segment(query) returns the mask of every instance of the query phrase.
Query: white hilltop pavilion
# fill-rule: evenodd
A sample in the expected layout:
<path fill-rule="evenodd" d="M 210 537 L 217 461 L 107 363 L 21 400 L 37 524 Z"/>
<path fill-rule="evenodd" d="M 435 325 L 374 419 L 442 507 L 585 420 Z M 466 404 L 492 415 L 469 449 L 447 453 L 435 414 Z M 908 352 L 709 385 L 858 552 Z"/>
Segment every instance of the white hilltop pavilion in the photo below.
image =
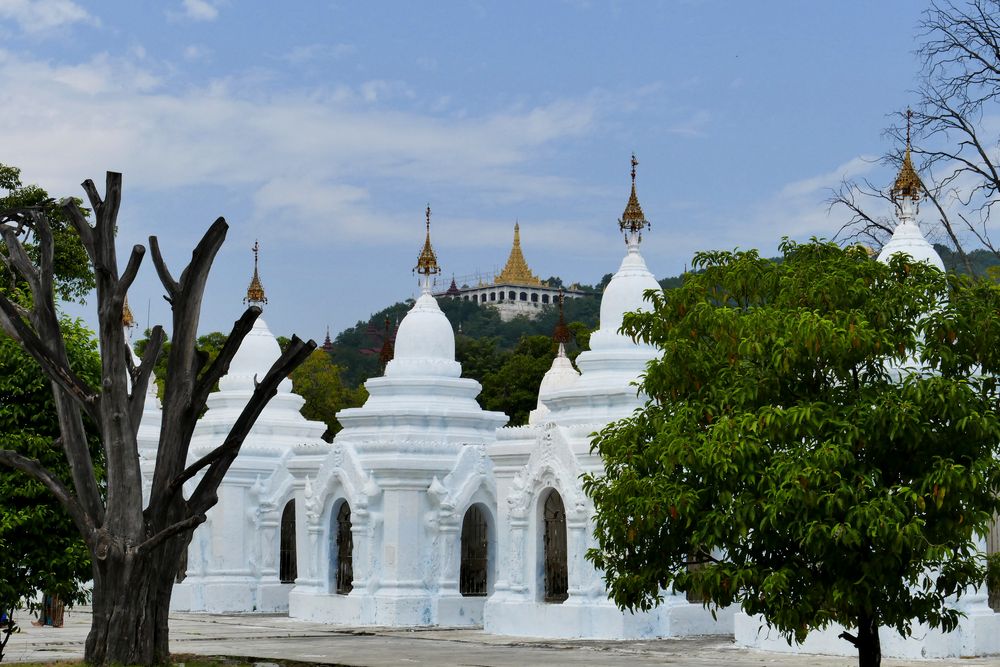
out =
<path fill-rule="evenodd" d="M 174 586 L 170 609 L 178 611 L 231 612 L 274 612 L 288 610 L 288 595 L 297 576 L 295 552 L 296 516 L 294 497 L 299 483 L 288 471 L 287 462 L 296 447 L 321 447 L 325 424 L 307 420 L 299 413 L 305 399 L 293 393 L 291 379 L 285 379 L 256 421 L 219 488 L 219 503 L 209 511 L 207 521 L 195 530 L 188 552 L 186 577 Z M 220 446 L 253 393 L 256 379 L 263 377 L 280 355 L 279 344 L 260 315 L 231 362 L 229 373 L 219 381 L 219 390 L 207 398 L 207 409 L 195 428 L 189 455 L 192 462 Z M 268 303 L 258 273 L 258 245 L 254 244 L 254 272 L 244 302 L 262 307 Z"/>
<path fill-rule="evenodd" d="M 430 239 L 430 210 L 428 206 L 426 239 L 415 268 L 422 285 L 421 295 L 400 324 L 395 341 L 395 355 L 381 376 L 366 381 L 369 398 L 362 407 L 342 410 L 337 417 L 343 427 L 332 443 L 297 447 L 287 465 L 299 490 L 299 577 L 290 597 L 290 616 L 345 625 L 416 626 L 457 626 L 482 624 L 484 599 L 493 589 L 496 554 L 496 491 L 486 446 L 494 440 L 496 429 L 509 420 L 503 413 L 483 411 L 475 400 L 482 387 L 477 381 L 460 377 L 453 330 L 431 293 L 431 278 L 440 272 Z"/>
<path fill-rule="evenodd" d="M 1000 654 L 1000 615 L 989 606 L 986 585 L 978 589 L 970 589 L 958 600 L 952 600 L 952 605 L 964 614 L 955 630 L 946 633 L 939 628 L 931 628 L 924 624 L 914 624 L 911 637 L 905 639 L 893 628 L 881 627 L 879 633 L 883 657 L 910 659 L 933 658 L 965 658 L 985 655 Z M 912 164 L 908 127 L 906 148 L 901 169 L 890 192 L 899 222 L 890 240 L 878 255 L 877 260 L 885 263 L 896 254 L 904 254 L 916 261 L 922 261 L 944 271 L 943 261 L 931 244 L 927 241 L 916 222 L 922 190 L 921 182 Z M 771 651 L 836 655 L 856 655 L 856 647 L 838 636 L 846 629 L 839 625 L 832 625 L 825 630 L 811 632 L 802 644 L 788 642 L 776 629 L 769 627 L 761 615 L 750 616 L 741 611 L 735 617 L 735 640 L 737 645 Z M 982 552 L 988 551 L 985 540 L 979 539 L 979 547 Z M 906 365 L 919 365 L 918 359 Z"/>
<path fill-rule="evenodd" d="M 601 457 L 591 453 L 591 434 L 614 420 L 628 416 L 645 402 L 634 384 L 658 351 L 618 333 L 625 312 L 650 309 L 643 292 L 661 289 L 640 254 L 641 232 L 648 225 L 634 190 L 636 158 L 632 157 L 632 191 L 619 225 L 625 235 L 627 251 L 619 269 L 604 291 L 600 312 L 600 328 L 590 336 L 591 349 L 578 355 L 578 375 L 561 349 L 540 388 L 539 403 L 527 426 L 500 429 L 488 450 L 496 478 L 498 497 L 498 536 L 497 582 L 486 604 L 485 630 L 494 634 L 570 638 L 577 637 L 608 639 L 645 638 L 703 634 L 732 634 L 732 611 L 721 610 L 716 621 L 703 605 L 689 603 L 684 596 L 665 591 L 662 605 L 647 613 L 622 612 L 610 600 L 600 572 L 584 558 L 587 549 L 597 545 L 593 533 L 593 505 L 582 489 L 581 474 L 603 472 Z"/>

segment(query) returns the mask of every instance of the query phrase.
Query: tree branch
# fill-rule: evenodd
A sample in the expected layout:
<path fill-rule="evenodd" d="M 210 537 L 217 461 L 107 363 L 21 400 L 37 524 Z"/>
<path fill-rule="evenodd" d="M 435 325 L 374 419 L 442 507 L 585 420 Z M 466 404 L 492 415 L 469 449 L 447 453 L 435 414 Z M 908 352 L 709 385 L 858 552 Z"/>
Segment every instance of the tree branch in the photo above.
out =
<path fill-rule="evenodd" d="M 124 271 L 119 279 L 117 290 L 123 300 L 135 278 L 145 253 L 145 247 L 140 244 L 134 245 L 128 262 Z"/>
<path fill-rule="evenodd" d="M 0 449 L 0 464 L 19 470 L 31 476 L 47 488 L 67 511 L 73 520 L 82 536 L 88 544 L 93 542 L 96 529 L 95 524 L 73 493 L 64 485 L 62 481 L 36 459 L 30 459 L 12 450 Z"/>
<path fill-rule="evenodd" d="M 73 372 L 69 367 L 59 362 L 56 356 L 45 344 L 32 328 L 28 326 L 20 316 L 22 312 L 4 295 L 0 293 L 0 327 L 12 335 L 39 364 L 51 380 L 73 397 L 94 421 L 99 424 L 99 395 Z"/>
<path fill-rule="evenodd" d="M 250 306 L 234 324 L 232 329 L 217 357 L 197 381 L 193 393 L 191 406 L 194 412 L 199 414 L 204 406 L 208 396 L 220 378 L 227 374 L 232 360 L 239 349 L 243 341 L 262 312 L 258 306 Z"/>
<path fill-rule="evenodd" d="M 207 516 L 203 513 L 190 516 L 165 528 L 135 547 L 134 550 L 137 555 L 154 548 L 171 537 L 186 531 L 193 529 L 205 521 Z"/>
<path fill-rule="evenodd" d="M 94 248 L 93 229 L 73 198 L 67 197 L 60 200 L 59 204 L 67 218 L 68 218 L 80 237 L 83 244 L 92 263 L 95 261 Z"/>
<path fill-rule="evenodd" d="M 137 434 L 145 402 L 145 394 L 157 360 L 165 340 L 165 336 L 162 326 L 156 325 L 152 330 L 137 371 L 131 375 L 132 379 L 131 394 L 129 398 L 129 409 L 132 427 L 133 435 Z M 131 364 L 131 355 L 127 354 L 127 358 Z"/>
<path fill-rule="evenodd" d="M 163 286 L 167 290 L 166 300 L 172 304 L 180 290 L 180 286 L 173 278 L 162 257 L 156 236 L 150 236 L 149 239 L 150 248 L 154 265 L 159 278 Z"/>
<path fill-rule="evenodd" d="M 190 477 L 207 465 L 208 469 L 189 499 L 188 505 L 192 508 L 192 512 L 201 513 L 205 512 L 217 502 L 217 489 L 229 467 L 238 454 L 241 446 L 256 420 L 270 399 L 276 394 L 279 384 L 315 350 L 317 344 L 312 340 L 305 342 L 293 335 L 292 339 L 285 351 L 272 366 L 262 381 L 258 383 L 250 399 L 231 429 L 218 454 L 210 454 L 186 469 L 179 478 L 185 476 Z M 170 485 L 172 491 L 176 491 L 183 482 L 174 480 Z"/>

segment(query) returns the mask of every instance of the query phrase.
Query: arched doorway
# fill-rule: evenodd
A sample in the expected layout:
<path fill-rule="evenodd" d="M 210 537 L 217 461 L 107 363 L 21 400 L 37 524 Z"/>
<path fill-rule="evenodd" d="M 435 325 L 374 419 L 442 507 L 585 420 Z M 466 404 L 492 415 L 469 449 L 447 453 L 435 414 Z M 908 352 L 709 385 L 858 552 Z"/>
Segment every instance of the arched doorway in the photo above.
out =
<path fill-rule="evenodd" d="M 544 528 L 543 533 L 544 563 L 544 602 L 561 603 L 568 598 L 567 542 L 566 519 L 564 505 L 558 492 L 551 490 L 545 499 L 543 511 Z"/>
<path fill-rule="evenodd" d="M 350 505 L 345 501 L 340 506 L 335 517 L 336 539 L 336 568 L 335 589 L 338 594 L 347 595 L 353 590 L 353 541 Z"/>
<path fill-rule="evenodd" d="M 485 514 L 478 505 L 472 505 L 465 514 L 462 527 L 461 538 L 460 593 L 464 596 L 486 596 L 488 591 L 488 557 L 489 545 L 488 526 Z"/>
<path fill-rule="evenodd" d="M 281 583 L 293 583 L 297 577 L 297 562 L 295 531 L 295 509 L 294 500 L 290 500 L 286 504 L 282 513 L 280 527 L 279 568 L 279 579 Z"/>

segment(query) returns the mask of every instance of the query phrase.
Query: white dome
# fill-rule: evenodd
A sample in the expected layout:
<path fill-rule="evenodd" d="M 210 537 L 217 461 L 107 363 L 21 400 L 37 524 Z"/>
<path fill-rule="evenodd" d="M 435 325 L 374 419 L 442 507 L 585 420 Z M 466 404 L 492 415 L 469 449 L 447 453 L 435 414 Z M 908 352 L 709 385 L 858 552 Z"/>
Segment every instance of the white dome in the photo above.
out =
<path fill-rule="evenodd" d="M 455 359 L 455 339 L 451 324 L 440 309 L 435 298 L 428 293 L 423 293 L 399 325 L 394 347 L 394 357 L 387 366 L 385 376 L 433 376 L 458 377 L 462 371 L 460 365 Z"/>
<path fill-rule="evenodd" d="M 259 316 L 256 320 L 251 330 L 243 340 L 239 349 L 231 362 L 229 371 L 219 382 L 220 391 L 253 391 L 255 381 L 261 381 L 276 360 L 280 357 L 281 351 L 276 339 L 269 329 L 263 317 Z M 279 386 L 279 392 L 287 393 L 291 391 L 291 379 L 285 378 Z"/>
<path fill-rule="evenodd" d="M 565 353 L 565 346 L 560 342 L 558 353 L 554 359 L 550 368 L 545 374 L 540 384 L 536 409 L 531 411 L 529 415 L 529 424 L 539 423 L 550 411 L 545 401 L 553 392 L 572 387 L 581 376 Z"/>
<path fill-rule="evenodd" d="M 942 271 L 946 270 L 939 255 L 926 239 L 917 225 L 907 220 L 897 226 L 890 241 L 883 247 L 877 259 L 886 264 L 891 256 L 902 253 L 908 255 L 916 262 L 927 262 Z"/>
<path fill-rule="evenodd" d="M 606 349 L 610 347 L 619 347 L 625 344 L 634 345 L 631 340 L 617 333 L 622 324 L 624 313 L 634 311 L 649 311 L 652 306 L 642 297 L 646 291 L 652 289 L 659 291 L 660 287 L 652 273 L 648 269 L 637 245 L 633 245 L 623 260 L 619 269 L 603 292 L 600 310 L 600 327 L 591 337 L 591 349 Z"/>

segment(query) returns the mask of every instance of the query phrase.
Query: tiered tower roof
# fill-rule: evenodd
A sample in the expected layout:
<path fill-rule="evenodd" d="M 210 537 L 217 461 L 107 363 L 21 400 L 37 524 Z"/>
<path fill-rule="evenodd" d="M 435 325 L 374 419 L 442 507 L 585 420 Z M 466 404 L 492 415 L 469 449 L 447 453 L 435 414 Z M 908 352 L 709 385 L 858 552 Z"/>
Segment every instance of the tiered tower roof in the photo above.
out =
<path fill-rule="evenodd" d="M 508 284 L 532 286 L 541 286 L 541 281 L 529 268 L 521 250 L 519 231 L 519 224 L 515 222 L 513 244 L 505 268 L 495 277 L 494 284 Z"/>
<path fill-rule="evenodd" d="M 922 183 L 913 166 L 911 158 L 911 128 L 912 110 L 907 109 L 907 121 L 906 144 L 902 165 L 890 192 L 891 197 L 894 203 L 906 198 L 916 201 L 921 200 Z"/>
<path fill-rule="evenodd" d="M 244 303 L 248 305 L 262 305 L 267 303 L 267 299 L 258 273 L 258 265 L 259 245 L 256 239 L 252 250 L 254 254 L 254 268 L 252 278 L 248 287 Z"/>

